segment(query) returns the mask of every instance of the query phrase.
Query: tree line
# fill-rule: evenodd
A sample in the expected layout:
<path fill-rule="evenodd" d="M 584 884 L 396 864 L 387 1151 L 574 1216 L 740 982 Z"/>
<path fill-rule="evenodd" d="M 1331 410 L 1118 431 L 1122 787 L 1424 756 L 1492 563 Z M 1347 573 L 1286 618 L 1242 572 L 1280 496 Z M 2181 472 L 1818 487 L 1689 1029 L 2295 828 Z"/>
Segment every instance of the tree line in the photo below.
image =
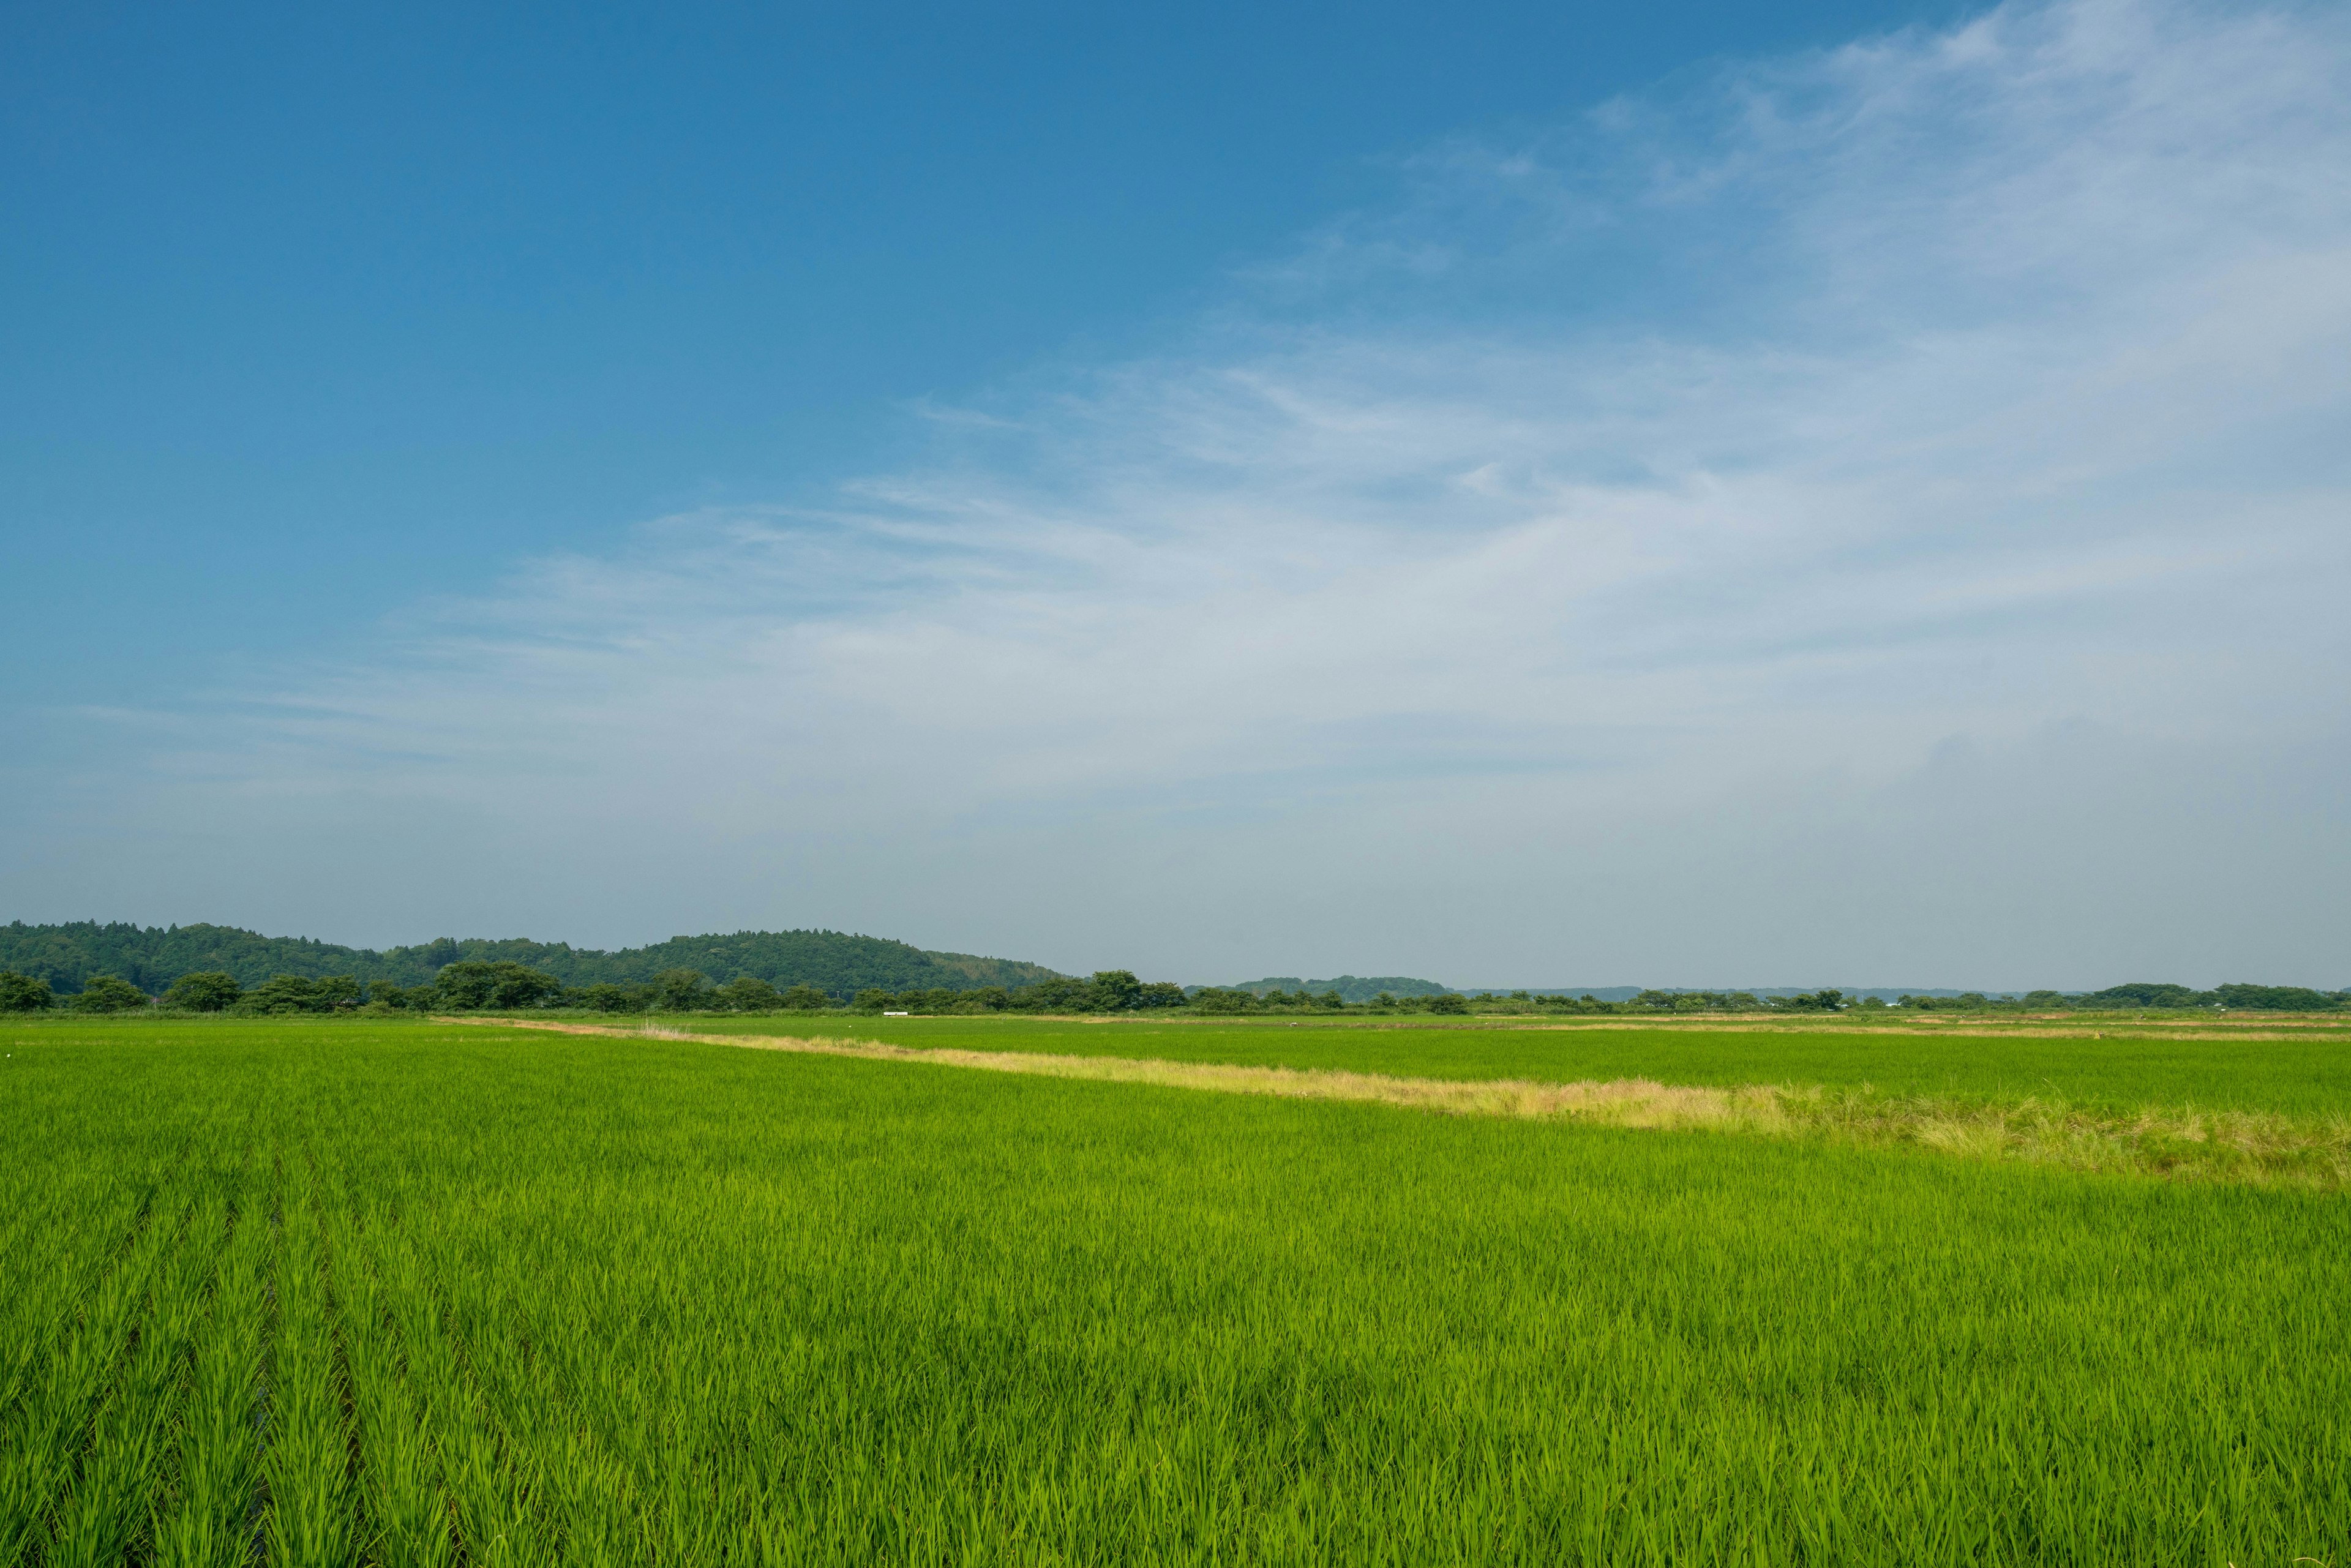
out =
<path fill-rule="evenodd" d="M 1432 1015 L 1780 1013 L 1817 1014 L 1901 1009 L 1975 1012 L 2140 1009 L 2336 1010 L 2351 1006 L 2351 993 L 2232 983 L 2204 991 L 2170 984 L 2134 983 L 2088 994 L 2038 990 L 2019 997 L 1901 995 L 1893 1002 L 1835 989 L 1766 997 L 1748 992 L 1647 990 L 1623 1001 L 1521 991 L 1396 996 L 1384 991 L 1364 1001 L 1349 1001 L 1336 988 L 1265 991 L 1142 981 L 1130 970 L 1102 970 L 1086 978 L 1056 976 L 1020 986 L 862 988 L 846 994 L 802 981 L 782 988 L 755 975 L 740 974 L 721 985 L 698 969 L 673 967 L 643 981 L 571 985 L 549 971 L 510 961 L 459 960 L 445 964 L 428 983 L 407 985 L 346 975 L 307 977 L 284 972 L 249 988 L 225 970 L 181 974 L 156 995 L 114 974 L 91 977 L 78 993 L 57 994 L 46 978 L 0 969 L 0 1012 L 71 1011 L 106 1015 L 154 1007 L 178 1012 L 256 1016 L 309 1013 L 497 1012 L 557 1009 L 613 1014 L 708 1012 L 766 1013 L 845 1010 L 867 1014 L 1107 1013 L 1165 1009 L 1218 1015 L 1427 1013 Z"/>
<path fill-rule="evenodd" d="M 0 1011 L 29 1012 L 58 1008 L 84 1013 L 117 1013 L 152 1007 L 181 1012 L 244 1016 L 350 1012 L 465 1012 L 560 1009 L 606 1013 L 856 1011 L 1108 1012 L 1186 1006 L 1182 986 L 1142 981 L 1129 970 L 1102 971 L 1086 979 L 1058 976 L 1022 987 L 919 988 L 898 991 L 869 987 L 844 997 L 803 981 L 783 988 L 747 973 L 718 985 L 700 970 L 680 967 L 661 971 L 646 981 L 569 986 L 551 972 L 512 962 L 461 960 L 444 966 L 430 983 L 410 986 L 346 975 L 312 977 L 282 973 L 249 988 L 226 971 L 199 971 L 179 976 L 157 996 L 111 974 L 91 977 L 79 993 L 59 996 L 46 978 L 0 970 Z"/>
<path fill-rule="evenodd" d="M 989 983 L 1019 988 L 1058 973 L 1037 964 L 918 948 L 899 941 L 820 929 L 682 936 L 644 946 L 607 951 L 521 938 L 444 938 L 378 951 L 205 924 L 159 927 L 89 921 L 49 925 L 0 924 L 0 969 L 47 980 L 57 993 L 71 993 L 95 975 L 111 975 L 154 995 L 186 973 L 228 973 L 252 989 L 285 974 L 307 978 L 350 977 L 406 988 L 434 984 L 439 972 L 454 962 L 512 963 L 554 975 L 569 988 L 600 984 L 646 985 L 664 971 L 685 968 L 727 977 L 749 974 L 782 986 L 808 982 L 841 998 L 864 988 L 968 988 Z"/>
<path fill-rule="evenodd" d="M 512 962 L 461 960 L 445 965 L 429 984 L 409 986 L 347 975 L 312 977 L 282 973 L 249 988 L 225 970 L 182 974 L 153 997 L 119 976 L 93 976 L 78 995 L 58 996 L 45 979 L 0 970 L 0 1011 L 36 1011 L 58 1007 L 79 1012 L 113 1013 L 154 1006 L 179 1012 L 249 1016 L 308 1013 L 495 1012 L 559 1009 L 613 1014 L 706 1012 L 763 1013 L 842 1010 L 862 1013 L 1102 1013 L 1186 1009 L 1206 1012 L 1391 1010 L 1405 1009 L 1466 1014 L 1470 1000 L 1458 993 L 1401 999 L 1384 994 L 1367 1004 L 1348 1004 L 1336 993 L 1265 993 L 1145 981 L 1124 969 L 1100 971 L 1086 978 L 1056 976 L 1022 986 L 862 988 L 846 996 L 801 981 L 783 988 L 747 973 L 719 985 L 700 970 L 680 967 L 659 972 L 647 981 L 570 986 L 551 972 Z"/>

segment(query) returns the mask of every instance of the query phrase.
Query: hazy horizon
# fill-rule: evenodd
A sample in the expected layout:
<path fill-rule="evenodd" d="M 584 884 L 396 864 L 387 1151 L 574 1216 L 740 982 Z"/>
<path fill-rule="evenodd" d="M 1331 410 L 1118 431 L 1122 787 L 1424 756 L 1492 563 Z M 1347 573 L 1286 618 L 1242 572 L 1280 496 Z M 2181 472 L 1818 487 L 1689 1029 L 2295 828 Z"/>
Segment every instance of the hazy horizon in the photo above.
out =
<path fill-rule="evenodd" d="M 2036 989 L 2061 989 L 2079 993 L 2130 983 L 2181 983 L 2177 976 L 2136 975 L 2108 979 L 2096 986 L 2079 987 L 1954 985 L 1947 984 L 1891 986 L 1825 979 L 1761 984 L 1659 984 L 1618 979 L 1597 984 L 1520 981 L 1503 983 L 1458 983 L 1430 970 L 1407 967 L 1383 970 L 1342 967 L 1313 975 L 1265 968 L 1251 975 L 1209 978 L 1137 971 L 1147 982 L 1174 979 L 1186 986 L 1239 987 L 1280 981 L 1313 988 L 1338 981 L 1390 978 L 1441 985 L 1466 994 L 1522 990 L 1536 994 L 1582 994 L 1634 993 L 1643 990 L 1769 994 L 1809 992 L 1835 988 L 1850 995 L 1948 994 L 2022 995 Z M 376 944 L 335 942 L 308 932 L 255 932 L 270 938 L 319 942 L 373 953 L 424 947 L 442 941 L 528 941 L 549 946 L 568 946 L 576 951 L 614 951 L 553 936 L 515 933 L 503 936 L 442 935 Z M 687 940 L 749 934 L 747 928 L 671 934 L 667 940 Z M 971 950 L 967 956 L 1022 963 L 1044 963 L 1031 955 Z M 2257 975 L 2233 975 L 2218 981 L 2187 982 L 2200 989 L 2230 982 L 2280 983 Z M 801 930 L 833 930 L 849 936 L 905 941 L 886 932 L 852 931 L 819 925 Z M 1060 970 L 1081 977 L 1092 971 Z M 960 949 L 923 948 L 934 952 L 956 952 Z M 1104 967 L 1134 968 L 1134 965 L 1111 965 Z M 2330 986 L 2314 988 L 2345 989 L 2351 988 Z M 651 944 L 628 944 L 632 949 Z M 16 924 L 70 924 L 20 922 Z"/>

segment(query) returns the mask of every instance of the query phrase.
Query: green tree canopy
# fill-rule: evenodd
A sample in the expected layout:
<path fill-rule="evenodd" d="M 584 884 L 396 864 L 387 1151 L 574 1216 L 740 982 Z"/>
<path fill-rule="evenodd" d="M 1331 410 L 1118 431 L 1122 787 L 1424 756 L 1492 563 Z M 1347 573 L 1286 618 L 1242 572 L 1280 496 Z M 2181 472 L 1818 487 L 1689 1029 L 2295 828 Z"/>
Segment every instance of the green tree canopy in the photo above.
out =
<path fill-rule="evenodd" d="M 753 1013 L 779 1011 L 783 998 L 772 985 L 758 977 L 744 975 L 710 993 L 710 1003 L 728 1010 Z"/>
<path fill-rule="evenodd" d="M 234 976 L 223 971 L 198 971 L 183 975 L 172 982 L 162 998 L 165 1005 L 184 1010 L 203 1012 L 219 1012 L 237 1003 L 243 989 Z"/>
<path fill-rule="evenodd" d="M 2209 998 L 2188 987 L 2171 983 L 2129 982 L 2089 994 L 2080 998 L 2081 1006 L 2102 1009 L 2137 1007 L 2163 1009 L 2188 1008 L 2209 1005 Z"/>
<path fill-rule="evenodd" d="M 587 1008 L 599 1012 L 614 1014 L 643 1011 L 650 998 L 649 988 L 643 987 L 627 988 L 609 983 L 601 982 L 586 987 L 580 994 L 580 998 Z"/>
<path fill-rule="evenodd" d="M 653 977 L 653 1006 L 658 1011 L 698 1011 L 709 1004 L 709 978 L 700 970 L 684 967 L 673 967 L 662 970 Z"/>
<path fill-rule="evenodd" d="M 2212 996 L 2223 1005 L 2234 1009 L 2300 1011 L 2330 1010 L 2342 1006 L 2340 998 L 2307 988 L 2231 983 L 2218 987 Z"/>
<path fill-rule="evenodd" d="M 90 1013 L 114 1013 L 150 1006 L 152 998 L 135 986 L 117 976 L 100 975 L 89 977 L 79 994 L 72 998 L 69 1004 L 73 1010 Z"/>
<path fill-rule="evenodd" d="M 1087 1005 L 1099 1011 L 1126 1010 L 1134 1008 L 1142 988 L 1137 977 L 1131 970 L 1114 969 L 1096 972 L 1091 977 Z"/>
<path fill-rule="evenodd" d="M 539 1007 L 560 995 L 563 983 L 555 975 L 515 963 L 466 960 L 444 966 L 434 984 L 440 1005 L 457 1010 L 509 1010 Z"/>
<path fill-rule="evenodd" d="M 358 1005 L 361 993 L 360 982 L 353 976 L 340 976 L 314 978 L 280 973 L 244 994 L 237 1003 L 238 1010 L 282 1014 L 328 1012 L 350 1009 Z"/>
<path fill-rule="evenodd" d="M 44 1010 L 53 1006 L 56 998 L 50 983 L 45 978 L 37 978 L 12 971 L 0 971 L 0 1012 L 27 1012 Z"/>

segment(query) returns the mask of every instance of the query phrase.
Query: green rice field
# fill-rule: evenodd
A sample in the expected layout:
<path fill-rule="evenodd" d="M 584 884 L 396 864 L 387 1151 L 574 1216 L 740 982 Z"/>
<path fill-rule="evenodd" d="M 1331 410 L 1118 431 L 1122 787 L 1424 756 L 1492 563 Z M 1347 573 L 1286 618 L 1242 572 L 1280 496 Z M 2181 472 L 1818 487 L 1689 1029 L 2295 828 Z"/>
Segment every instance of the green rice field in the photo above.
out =
<path fill-rule="evenodd" d="M 0 1563 L 1365 1563 L 2346 1564 L 2351 1554 L 2351 1201 L 2343 1192 L 2105 1174 L 1727 1134 L 1640 1131 L 752 1051 L 665 1038 L 579 1037 L 413 1020 L 47 1019 L 0 1023 L 0 1124 L 11 1201 L 0 1215 Z M 2340 1117 L 2349 1103 L 2341 1037 L 2137 1042 L 1892 1035 L 1306 1029 L 858 1019 L 852 1033 L 913 1043 L 1326 1065 L 1429 1076 L 1641 1074 L 1689 1082 L 1864 1082 L 1997 1095 L 2044 1082 L 2112 1103 L 2201 1101 Z M 810 1033 L 815 1020 L 762 1019 L 738 1027 Z"/>
<path fill-rule="evenodd" d="M 979 1018 L 738 1017 L 696 1014 L 646 1020 L 686 1032 L 841 1036 L 908 1045 L 1241 1063 L 1440 1078 L 1562 1080 L 1642 1077 L 1691 1084 L 1801 1083 L 1977 1097 L 2053 1096 L 2069 1102 L 2110 1106 L 2149 1104 L 2351 1116 L 2351 1028 L 2198 1030 L 2085 1022 L 2056 1035 L 1970 1025 L 1962 1030 L 1864 1025 L 1833 1028 L 1499 1024 L 1428 1021 L 1365 1025 L 1290 1020 L 1178 1022 L 1143 1018 L 1100 1022 Z"/>

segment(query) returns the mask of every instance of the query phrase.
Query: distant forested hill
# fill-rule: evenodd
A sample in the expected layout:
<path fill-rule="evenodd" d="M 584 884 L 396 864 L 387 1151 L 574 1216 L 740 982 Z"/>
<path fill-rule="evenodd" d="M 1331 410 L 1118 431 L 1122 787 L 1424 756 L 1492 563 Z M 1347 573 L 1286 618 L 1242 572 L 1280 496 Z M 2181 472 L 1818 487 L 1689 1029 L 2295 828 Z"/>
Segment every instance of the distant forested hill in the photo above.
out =
<path fill-rule="evenodd" d="M 1320 995 L 1334 989 L 1348 1002 L 1368 1002 L 1383 992 L 1400 998 L 1443 995 L 1452 988 L 1437 982 L 1413 977 L 1343 976 L 1330 979 L 1302 979 L 1292 977 L 1273 977 L 1240 983 L 1229 988 L 1261 997 L 1273 989 L 1292 993 L 1302 990 Z"/>
<path fill-rule="evenodd" d="M 820 930 L 684 936 L 645 947 L 608 952 L 522 939 L 445 939 L 379 952 L 210 925 L 157 927 L 92 922 L 36 925 L 17 922 L 0 928 L 0 968 L 47 979 L 58 991 L 78 991 L 91 975 L 115 974 L 152 993 L 189 972 L 224 970 L 249 988 L 282 972 L 308 977 L 344 975 L 408 986 L 430 983 L 443 966 L 460 959 L 515 962 L 551 972 L 571 986 L 642 981 L 666 968 L 695 968 L 721 983 L 748 973 L 783 988 L 803 981 L 843 998 L 868 987 L 892 990 L 1021 986 L 1058 977 L 1055 971 L 1035 964 L 919 949 L 898 941 Z"/>

